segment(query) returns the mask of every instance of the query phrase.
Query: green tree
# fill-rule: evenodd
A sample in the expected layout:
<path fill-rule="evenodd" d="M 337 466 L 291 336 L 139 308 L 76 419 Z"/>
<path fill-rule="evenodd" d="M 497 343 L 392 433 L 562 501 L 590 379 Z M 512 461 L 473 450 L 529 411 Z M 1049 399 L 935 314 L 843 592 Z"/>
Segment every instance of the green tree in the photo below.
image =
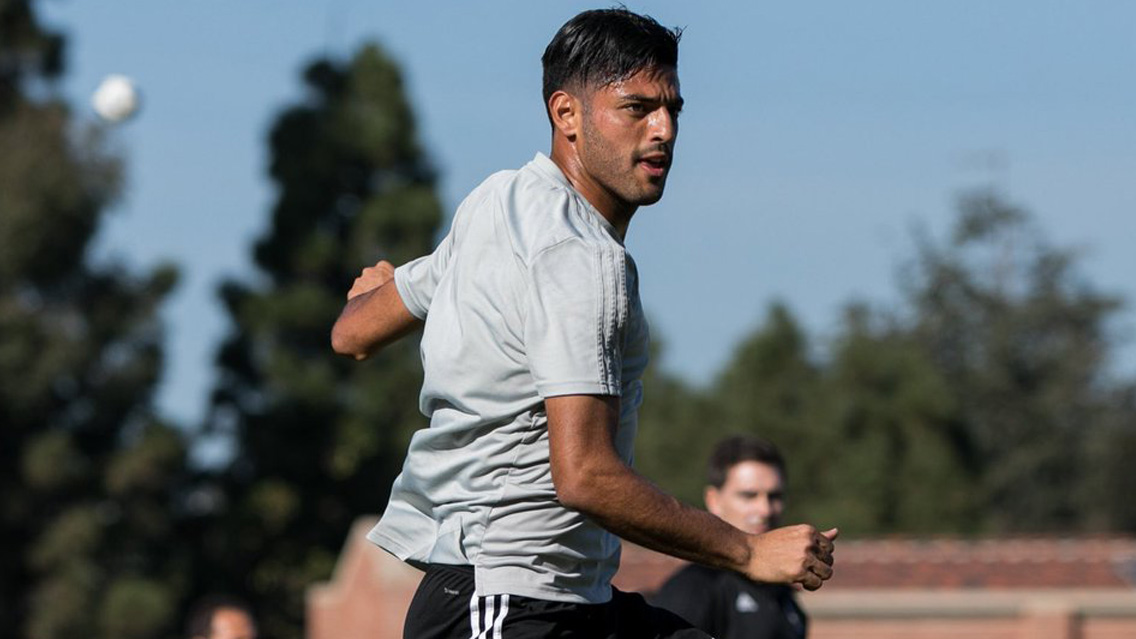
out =
<path fill-rule="evenodd" d="M 815 506 L 831 484 L 838 483 L 828 478 L 834 472 L 832 461 L 839 458 L 833 451 L 839 446 L 828 415 L 824 367 L 812 353 L 808 337 L 786 305 L 776 302 L 769 309 L 763 323 L 740 344 L 711 389 L 712 403 L 718 414 L 715 438 L 728 434 L 745 433 L 769 439 L 780 448 L 786 460 L 788 505 L 786 521 L 801 521 L 819 510 Z"/>
<path fill-rule="evenodd" d="M 722 426 L 729 432 L 747 432 L 772 440 L 786 452 L 804 452 L 809 434 L 801 425 L 810 423 L 817 406 L 817 390 L 822 378 L 822 371 L 810 355 L 808 337 L 786 305 L 778 303 L 770 307 L 764 323 L 736 349 L 734 356 L 716 381 L 714 395 L 721 412 Z"/>
<path fill-rule="evenodd" d="M 1132 428 L 1131 412 L 1123 407 L 1118 382 L 1108 375 L 1109 321 L 1119 307 L 1119 299 L 1100 293 L 1077 275 L 1075 252 L 1049 246 L 1025 212 L 990 190 L 967 193 L 960 201 L 958 221 L 952 240 L 941 245 L 922 240 L 906 289 L 913 334 L 944 378 L 961 418 L 953 438 L 967 466 L 978 471 L 976 498 L 988 528 L 995 531 L 1070 531 L 1101 524 L 1101 518 L 1090 516 L 1086 484 L 1100 462 L 1101 438 L 1116 437 L 1119 443 Z M 1124 482 L 1122 476 L 1107 481 Z"/>
<path fill-rule="evenodd" d="M 918 236 L 914 261 L 902 272 L 903 303 L 892 309 L 851 304 L 823 354 L 813 353 L 809 338 L 783 304 L 772 305 L 764 322 L 741 344 L 711 387 L 698 390 L 667 374 L 648 371 L 637 464 L 644 473 L 688 501 L 699 503 L 704 461 L 711 444 L 725 434 L 750 433 L 775 441 L 785 454 L 789 468 L 789 520 L 838 525 L 849 534 L 1136 531 L 1136 465 L 1136 384 L 1109 371 L 1116 340 L 1110 328 L 1121 301 L 1098 291 L 1078 274 L 1078 253 L 1049 245 L 1026 213 L 988 189 L 962 195 L 953 236 L 945 243 Z"/>
<path fill-rule="evenodd" d="M 725 434 L 750 433 L 775 441 L 785 454 L 789 468 L 789 520 L 838 525 L 849 534 L 1136 531 L 1136 510 L 1130 498 L 1136 485 L 1136 384 L 1110 373 L 1108 358 L 1116 342 L 1109 329 L 1120 300 L 1097 291 L 1077 274 L 1077 253 L 1049 245 L 1024 212 L 989 190 L 979 190 L 961 197 L 953 237 L 944 243 L 918 237 L 914 261 L 903 273 L 903 304 L 890 310 L 851 304 L 824 352 L 815 354 L 809 339 L 784 304 L 773 304 L 762 326 L 741 343 L 710 389 L 695 389 L 668 375 L 652 372 L 646 376 L 638 465 L 643 472 L 688 501 L 700 502 L 704 459 L 712 443 Z"/>
<path fill-rule="evenodd" d="M 40 24 L 32 1 L 4 0 L 0 2 L 0 220 L 0 546 L 0 626 L 13 636 L 59 639 L 78 637 L 153 637 L 171 633 L 182 591 L 178 553 L 169 550 L 178 481 L 184 474 L 184 446 L 180 433 L 156 418 L 152 398 L 162 365 L 162 329 L 156 313 L 177 278 L 169 266 L 138 276 L 115 264 L 93 264 L 87 252 L 106 210 L 118 194 L 122 172 L 120 159 L 106 151 L 102 130 L 77 125 L 55 86 L 64 69 L 64 39 Z"/>
<path fill-rule="evenodd" d="M 1136 457 L 1136 384 L 1128 381 L 1108 396 L 1108 407 L 1101 424 L 1088 435 L 1086 443 L 1089 461 L 1086 477 L 1079 495 L 1085 508 L 1084 522 L 1087 529 L 1095 531 L 1108 530 L 1136 533 L 1136 500 L 1131 499 L 1136 492 L 1136 467 L 1132 462 Z"/>
<path fill-rule="evenodd" d="M 965 529 L 969 522 L 968 475 L 949 438 L 955 412 L 943 379 L 921 349 L 898 324 L 857 304 L 850 307 L 826 357 L 811 352 L 807 337 L 785 305 L 772 305 L 764 324 L 742 343 L 712 389 L 718 428 L 701 429 L 717 438 L 727 433 L 747 433 L 770 439 L 782 449 L 788 468 L 788 504 L 786 521 L 808 521 L 824 527 L 836 525 L 849 535 Z"/>
<path fill-rule="evenodd" d="M 816 400 L 820 412 L 813 428 L 804 428 L 814 440 L 808 445 L 813 465 L 800 469 L 815 491 L 801 496 L 800 507 L 805 519 L 836 525 L 849 534 L 959 532 L 973 529 L 973 515 L 968 488 L 973 481 L 950 437 L 958 415 L 945 380 L 919 346 L 900 325 L 858 304 L 849 308 L 830 355 Z"/>
<path fill-rule="evenodd" d="M 691 505 L 702 506 L 702 495 L 705 482 L 705 461 L 715 440 L 715 433 L 722 431 L 715 419 L 713 409 L 704 391 L 692 387 L 681 378 L 666 371 L 662 366 L 665 345 L 656 337 L 652 342 L 651 362 L 642 380 L 644 399 L 640 409 L 638 432 L 636 437 L 634 465 L 638 471 L 672 494 Z"/>
<path fill-rule="evenodd" d="M 414 402 L 422 380 L 415 340 L 397 344 L 365 364 L 334 357 L 329 344 L 330 329 L 359 270 L 383 258 L 398 264 L 430 252 L 441 218 L 433 171 L 421 150 L 397 66 L 377 45 L 367 45 L 347 62 L 318 60 L 304 71 L 305 100 L 281 113 L 271 131 L 271 175 L 278 192 L 270 227 L 254 248 L 260 277 L 225 283 L 221 292 L 234 327 L 218 354 L 219 375 L 208 429 L 233 438 L 234 458 L 223 474 L 230 508 L 206 541 L 215 571 L 229 582 L 213 584 L 248 594 L 257 605 L 265 633 L 275 637 L 301 636 L 304 590 L 315 581 L 327 579 L 354 517 L 382 510 L 413 430 L 426 425 Z"/>
<path fill-rule="evenodd" d="M 736 349 L 734 356 L 716 381 L 714 395 L 722 413 L 722 424 L 730 433 L 749 433 L 774 441 L 783 451 L 792 466 L 811 464 L 809 424 L 815 423 L 813 416 L 817 411 L 817 391 L 822 378 L 822 370 L 810 357 L 808 337 L 785 304 L 777 303 L 770 307 L 763 324 Z M 803 488 L 795 479 L 795 491 Z"/>

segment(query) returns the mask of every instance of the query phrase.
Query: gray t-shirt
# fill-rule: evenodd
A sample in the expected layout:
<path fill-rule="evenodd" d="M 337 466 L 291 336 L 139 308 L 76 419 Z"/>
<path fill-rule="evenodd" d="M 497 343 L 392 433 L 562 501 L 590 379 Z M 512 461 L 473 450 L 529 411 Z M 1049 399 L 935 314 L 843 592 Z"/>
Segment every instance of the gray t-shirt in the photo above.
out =
<path fill-rule="evenodd" d="M 474 190 L 459 207 L 448 235 L 433 253 L 395 269 L 395 284 L 411 314 L 426 321 L 421 346 L 425 375 L 419 404 L 431 427 L 416 432 L 384 515 L 368 538 L 406 562 L 473 565 L 478 595 L 510 594 L 568 602 L 601 603 L 611 598 L 610 580 L 619 562 L 619 540 L 580 513 L 559 504 L 551 476 L 544 397 L 578 394 L 621 396 L 621 416 L 614 444 L 622 458 L 630 464 L 642 390 L 640 379 L 648 358 L 648 331 L 639 300 L 637 271 L 615 230 L 569 183 L 552 160 L 540 154 L 519 170 L 496 173 Z"/>

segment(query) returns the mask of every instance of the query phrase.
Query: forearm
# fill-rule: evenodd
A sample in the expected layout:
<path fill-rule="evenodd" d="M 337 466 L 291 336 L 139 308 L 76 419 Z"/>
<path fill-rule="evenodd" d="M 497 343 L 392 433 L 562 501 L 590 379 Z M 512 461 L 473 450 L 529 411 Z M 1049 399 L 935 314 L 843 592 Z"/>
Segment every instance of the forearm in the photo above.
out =
<path fill-rule="evenodd" d="M 624 464 L 620 462 L 607 469 L 589 468 L 569 505 L 586 514 L 601 526 L 624 539 L 659 552 L 698 563 L 738 571 L 744 570 L 750 561 L 750 548 L 746 534 L 712 514 L 686 505 L 662 490 Z"/>
<path fill-rule="evenodd" d="M 612 443 L 612 433 L 618 422 L 619 408 L 618 397 L 552 397 L 545 402 L 549 420 L 551 471 L 559 500 L 568 507 L 583 512 L 604 528 L 630 541 L 673 556 L 717 567 L 742 570 L 750 561 L 750 548 L 746 534 L 707 512 L 686 506 L 631 469 L 617 454 Z"/>
<path fill-rule="evenodd" d="M 674 556 L 712 566 L 739 571 L 755 581 L 774 583 L 798 583 L 813 591 L 832 575 L 832 549 L 838 531 L 834 529 L 821 533 L 808 524 L 778 528 L 760 535 L 748 535 L 709 513 L 685 506 L 633 471 L 616 453 L 612 435 L 618 426 L 619 401 L 617 397 L 582 395 L 546 398 L 545 402 L 548 418 L 551 473 L 558 497 L 565 506 L 585 513 L 603 527 L 631 541 Z"/>
<path fill-rule="evenodd" d="M 331 338 L 333 350 L 337 353 L 361 360 L 376 352 L 384 346 L 420 326 L 422 322 L 414 317 L 404 305 L 392 279 L 378 287 L 355 296 L 348 300 L 333 328 Z"/>

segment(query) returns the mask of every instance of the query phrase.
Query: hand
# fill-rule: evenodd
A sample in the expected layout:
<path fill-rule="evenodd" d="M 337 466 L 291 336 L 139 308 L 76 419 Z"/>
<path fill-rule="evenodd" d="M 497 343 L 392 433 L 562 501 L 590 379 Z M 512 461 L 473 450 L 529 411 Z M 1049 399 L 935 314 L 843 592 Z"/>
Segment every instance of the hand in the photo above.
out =
<path fill-rule="evenodd" d="M 392 264 L 384 260 L 379 262 L 373 266 L 363 269 L 361 275 L 355 279 L 352 287 L 347 294 L 348 300 L 378 288 L 394 278 L 394 268 Z"/>
<path fill-rule="evenodd" d="M 821 533 L 807 524 L 774 529 L 763 534 L 750 537 L 751 558 L 744 574 L 755 581 L 771 583 L 798 584 L 811 591 L 819 589 L 832 575 L 834 541 L 839 533 L 836 528 Z"/>

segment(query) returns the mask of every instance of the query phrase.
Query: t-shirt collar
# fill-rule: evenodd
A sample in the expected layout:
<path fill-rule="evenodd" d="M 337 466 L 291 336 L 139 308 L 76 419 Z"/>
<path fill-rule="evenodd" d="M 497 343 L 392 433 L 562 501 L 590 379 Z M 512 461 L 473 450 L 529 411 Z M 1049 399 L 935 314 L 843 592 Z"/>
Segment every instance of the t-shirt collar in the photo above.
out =
<path fill-rule="evenodd" d="M 571 184 L 558 166 L 548 156 L 538 151 L 530 164 L 540 173 L 564 186 L 577 196 L 582 203 L 608 232 L 614 238 L 622 245 L 623 239 L 613 225 L 581 194 Z"/>

